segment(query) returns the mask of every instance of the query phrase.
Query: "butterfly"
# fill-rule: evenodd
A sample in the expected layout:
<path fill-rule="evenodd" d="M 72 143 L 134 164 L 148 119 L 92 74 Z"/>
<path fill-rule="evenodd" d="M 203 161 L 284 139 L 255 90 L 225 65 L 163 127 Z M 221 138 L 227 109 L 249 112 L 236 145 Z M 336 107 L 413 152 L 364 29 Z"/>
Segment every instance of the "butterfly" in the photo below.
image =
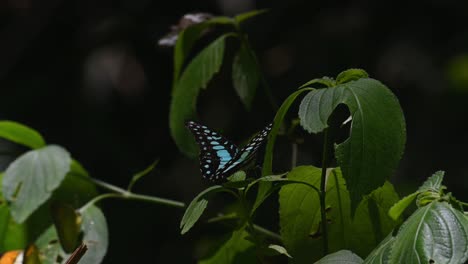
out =
<path fill-rule="evenodd" d="M 194 136 L 196 141 L 200 148 L 199 161 L 200 159 L 200 170 L 203 177 L 213 181 L 218 181 L 223 180 L 235 172 L 240 168 L 246 165 L 253 157 L 259 148 L 266 139 L 272 128 L 272 123 L 267 126 L 251 139 L 250 142 L 240 149 L 234 144 L 219 134 L 202 125 L 189 121 L 186 126 Z"/>

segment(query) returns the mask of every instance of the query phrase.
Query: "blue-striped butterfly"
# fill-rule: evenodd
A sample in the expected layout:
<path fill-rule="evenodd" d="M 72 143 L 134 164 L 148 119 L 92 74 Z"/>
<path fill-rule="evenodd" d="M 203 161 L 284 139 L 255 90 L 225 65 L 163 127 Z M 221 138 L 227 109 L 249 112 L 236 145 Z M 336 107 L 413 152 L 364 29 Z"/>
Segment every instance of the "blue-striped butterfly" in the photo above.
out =
<path fill-rule="evenodd" d="M 232 174 L 245 165 L 251 160 L 258 149 L 265 140 L 272 128 L 272 124 L 268 125 L 253 138 L 244 147 L 240 149 L 234 144 L 219 134 L 207 128 L 206 126 L 198 124 L 192 121 L 186 123 L 187 128 L 191 131 L 194 136 L 196 141 L 200 148 L 200 152 L 199 156 L 200 162 L 200 170 L 203 177 L 213 181 L 221 181 Z"/>

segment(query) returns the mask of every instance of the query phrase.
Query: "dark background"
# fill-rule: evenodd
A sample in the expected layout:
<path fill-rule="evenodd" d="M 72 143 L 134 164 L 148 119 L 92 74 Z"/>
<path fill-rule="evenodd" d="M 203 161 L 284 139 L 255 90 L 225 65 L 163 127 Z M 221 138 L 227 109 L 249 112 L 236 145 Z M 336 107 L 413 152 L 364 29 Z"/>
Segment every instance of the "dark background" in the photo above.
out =
<path fill-rule="evenodd" d="M 398 97 L 406 117 L 408 137 L 404 157 L 392 180 L 403 196 L 438 169 L 447 171 L 445 184 L 459 199 L 468 200 L 466 151 L 468 147 L 467 127 L 468 73 L 468 29 L 466 25 L 467 1 L 388 2 L 372 1 L 339 2 L 335 1 L 253 1 L 246 0 L 174 1 L 125 0 L 118 1 L 2 0 L 0 6 L 0 119 L 14 120 L 29 125 L 42 133 L 48 142 L 62 145 L 96 177 L 122 187 L 126 185 L 132 174 L 144 168 L 157 158 L 161 160 L 156 171 L 135 186 L 137 192 L 189 202 L 200 191 L 208 185 L 199 175 L 197 161 L 186 158 L 177 149 L 169 134 L 168 119 L 172 73 L 172 50 L 159 48 L 157 42 L 184 13 L 196 11 L 208 12 L 218 15 L 231 15 L 257 8 L 270 8 L 270 12 L 247 23 L 245 29 L 260 59 L 264 73 L 276 100 L 280 103 L 301 84 L 315 77 L 332 76 L 347 68 L 358 67 L 367 70 L 372 77 L 385 83 Z M 199 224 L 188 235 L 180 236 L 178 227 L 182 210 L 140 202 L 108 200 L 103 205 L 110 231 L 110 246 L 105 263 L 192 263 L 198 255 L 196 248 L 202 234 L 217 233 L 208 225 Z M 225 67 L 201 96 L 198 109 L 202 122 L 239 142 L 264 126 L 275 115 L 260 88 L 251 112 L 245 111 L 233 90 L 229 75 L 230 67 Z M 299 164 L 319 164 L 320 136 L 306 136 L 306 143 L 300 147 Z M 259 221 L 268 228 L 276 229 L 275 203 L 273 198 L 260 212 Z M 290 158 L 288 141 L 279 139 L 276 167 L 287 167 Z M 213 37 L 208 34 L 201 42 L 199 49 Z M 228 49 L 226 59 L 232 58 L 232 52 Z"/>

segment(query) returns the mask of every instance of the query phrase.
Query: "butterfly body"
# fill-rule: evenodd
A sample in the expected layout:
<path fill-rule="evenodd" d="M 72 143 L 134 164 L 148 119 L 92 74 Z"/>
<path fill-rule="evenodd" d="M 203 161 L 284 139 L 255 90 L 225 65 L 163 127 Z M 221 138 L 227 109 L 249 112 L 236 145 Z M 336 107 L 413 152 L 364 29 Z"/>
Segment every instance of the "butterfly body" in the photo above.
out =
<path fill-rule="evenodd" d="M 251 160 L 258 149 L 265 140 L 271 130 L 272 124 L 269 125 L 257 134 L 247 145 L 240 149 L 234 144 L 219 134 L 207 128 L 206 126 L 198 124 L 190 120 L 186 125 L 195 137 L 195 139 L 200 148 L 200 153 L 199 157 L 200 161 L 200 169 L 203 177 L 213 181 L 219 181 L 223 180 L 245 165 Z"/>

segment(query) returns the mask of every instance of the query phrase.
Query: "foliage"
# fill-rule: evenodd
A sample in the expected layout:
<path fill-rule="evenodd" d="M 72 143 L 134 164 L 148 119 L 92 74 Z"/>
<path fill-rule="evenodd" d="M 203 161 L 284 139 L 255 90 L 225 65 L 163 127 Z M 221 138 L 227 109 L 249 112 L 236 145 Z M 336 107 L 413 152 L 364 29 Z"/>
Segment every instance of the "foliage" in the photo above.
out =
<path fill-rule="evenodd" d="M 253 178 L 248 170 L 235 173 L 226 180 L 201 191 L 188 205 L 174 200 L 134 193 L 131 187 L 156 168 L 158 161 L 129 177 L 128 187 L 124 189 L 91 177 L 85 169 L 64 147 L 47 143 L 39 132 L 22 124 L 10 121 L 0 121 L 0 138 L 30 148 L 15 159 L 0 176 L 0 252 L 24 250 L 26 258 L 25 263 L 65 263 L 75 249 L 83 243 L 89 248 L 79 263 L 101 263 L 109 245 L 106 215 L 97 205 L 102 200 L 112 198 L 137 200 L 186 209 L 179 226 L 182 235 L 198 227 L 211 199 L 221 192 L 232 196 L 236 201 L 208 223 L 222 222 L 230 229 L 223 240 L 208 254 L 199 259 L 199 263 L 265 263 L 285 261 L 289 263 L 465 263 L 468 259 L 468 219 L 464 202 L 457 200 L 443 184 L 444 172 L 439 171 L 430 177 L 414 192 L 400 199 L 389 179 L 396 169 L 403 153 L 406 139 L 406 123 L 398 101 L 389 88 L 360 69 L 348 69 L 334 77 L 314 78 L 289 95 L 276 112 L 266 147 L 261 177 Z M 254 109 L 258 85 L 263 86 L 266 98 L 271 96 L 254 51 L 242 27 L 243 23 L 266 11 L 259 10 L 232 17 L 214 17 L 186 28 L 179 34 L 174 50 L 174 72 L 169 121 L 171 134 L 179 150 L 193 158 L 199 150 L 183 124 L 196 116 L 197 98 L 226 63 L 231 63 L 232 86 L 247 111 Z M 307 132 L 324 136 L 321 168 L 310 165 L 294 166 L 288 171 L 275 174 L 273 158 L 277 138 L 285 134 L 290 138 L 298 123 Z M 256 212 L 274 192 L 279 192 L 279 234 L 255 224 Z M 338 144 L 332 133 L 341 126 L 334 115 L 339 105 L 346 105 L 350 114 L 349 138 Z M 221 27 L 222 32 L 197 54 L 191 54 L 195 44 L 210 28 Z M 233 61 L 228 62 L 225 55 L 228 41 L 236 42 Z M 297 114 L 290 123 L 286 113 L 300 100 Z M 330 167 L 332 158 L 336 160 L 338 167 Z M 97 186 L 108 192 L 98 194 Z"/>

